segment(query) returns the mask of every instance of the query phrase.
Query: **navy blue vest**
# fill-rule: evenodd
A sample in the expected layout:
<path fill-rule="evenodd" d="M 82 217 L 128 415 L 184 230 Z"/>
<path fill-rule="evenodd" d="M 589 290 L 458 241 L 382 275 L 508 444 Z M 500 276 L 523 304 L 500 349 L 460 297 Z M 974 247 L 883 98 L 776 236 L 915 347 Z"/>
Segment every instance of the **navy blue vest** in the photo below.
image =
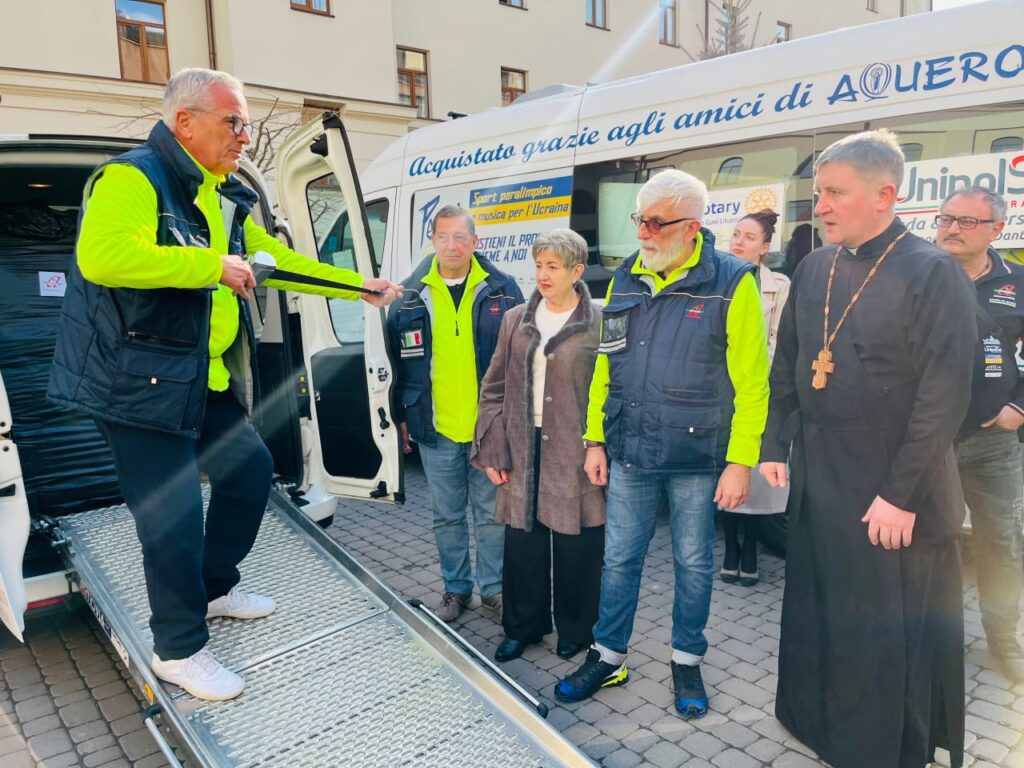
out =
<path fill-rule="evenodd" d="M 148 289 L 107 288 L 85 280 L 75 261 L 70 271 L 47 397 L 61 406 L 115 422 L 196 437 L 202 424 L 208 383 L 210 317 L 213 289 Z M 210 236 L 206 219 L 194 202 L 204 176 L 164 124 L 157 122 L 146 143 L 108 162 L 132 165 L 143 173 L 156 191 L 158 214 L 157 245 L 209 246 Z M 259 197 L 231 175 L 219 189 L 230 204 L 226 219 L 229 254 L 245 254 L 243 224 Z M 251 353 L 256 349 L 247 304 L 239 301 L 243 330 L 233 347 L 247 343 Z M 232 370 L 232 385 L 236 376 L 251 377 L 255 389 L 255 369 L 250 363 L 250 370 Z M 104 163 L 88 181 L 86 199 L 105 168 Z M 224 359 L 252 357 L 228 352 Z"/>
<path fill-rule="evenodd" d="M 740 278 L 755 268 L 738 258 L 714 250 L 714 236 L 703 229 L 703 246 L 698 263 L 683 276 L 653 297 L 650 286 L 632 272 L 638 253 L 627 259 L 614 273 L 611 296 L 603 310 L 601 351 L 608 356 L 610 374 L 609 393 L 604 407 L 606 448 L 610 458 L 627 466 L 655 472 L 696 474 L 720 472 L 724 467 L 733 409 L 734 394 L 726 364 L 726 318 L 729 304 Z"/>
<path fill-rule="evenodd" d="M 430 308 L 421 296 L 426 287 L 422 280 L 428 273 L 435 257 L 423 258 L 419 266 L 402 284 L 416 291 L 409 291 L 401 303 L 395 303 L 389 310 L 387 325 L 392 351 L 401 353 L 396 378 L 397 389 L 396 420 L 407 423 L 410 436 L 419 443 L 433 446 L 437 443 L 433 417 L 431 370 L 432 360 L 432 334 Z M 473 327 L 476 371 L 478 384 L 486 373 L 497 345 L 501 324 L 506 312 L 524 301 L 522 293 L 514 278 L 500 271 L 487 259 L 479 254 L 473 255 L 488 274 L 473 296 Z"/>

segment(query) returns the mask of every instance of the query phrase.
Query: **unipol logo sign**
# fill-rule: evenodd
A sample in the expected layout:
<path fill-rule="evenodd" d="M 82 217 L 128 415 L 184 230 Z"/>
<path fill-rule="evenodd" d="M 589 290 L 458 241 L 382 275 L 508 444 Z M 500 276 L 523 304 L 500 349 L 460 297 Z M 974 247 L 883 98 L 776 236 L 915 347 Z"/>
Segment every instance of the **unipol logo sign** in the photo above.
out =
<path fill-rule="evenodd" d="M 1000 238 L 993 244 L 998 248 L 1013 248 L 1024 245 L 1024 152 L 1012 152 L 944 158 L 907 163 L 896 207 L 897 213 L 910 230 L 923 237 L 934 239 L 936 227 L 934 221 L 943 200 L 956 190 L 971 186 L 980 186 L 998 193 L 1006 199 L 1008 208 L 1007 224 Z"/>

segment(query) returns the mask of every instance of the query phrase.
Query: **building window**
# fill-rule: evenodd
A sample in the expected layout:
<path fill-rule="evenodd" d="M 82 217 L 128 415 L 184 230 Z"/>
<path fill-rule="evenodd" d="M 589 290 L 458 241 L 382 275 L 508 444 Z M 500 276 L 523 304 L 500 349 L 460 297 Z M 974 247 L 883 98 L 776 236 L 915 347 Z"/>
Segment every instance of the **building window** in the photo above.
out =
<path fill-rule="evenodd" d="M 291 5 L 292 9 L 316 13 L 324 15 L 330 15 L 331 11 L 330 6 L 330 0 L 291 0 Z"/>
<path fill-rule="evenodd" d="M 607 5 L 606 0 L 585 0 L 586 8 L 586 24 L 604 29 L 608 28 L 606 19 Z"/>
<path fill-rule="evenodd" d="M 910 162 L 916 162 L 922 159 L 923 145 L 917 142 L 908 142 L 900 145 L 904 155 L 905 161 Z"/>
<path fill-rule="evenodd" d="M 1005 136 L 994 140 L 991 145 L 990 151 L 994 153 L 1014 151 L 1018 151 L 1024 148 L 1024 139 L 1019 136 Z"/>
<path fill-rule="evenodd" d="M 877 0 L 867 0 L 866 5 L 866 10 L 877 13 L 878 11 L 878 4 Z"/>
<path fill-rule="evenodd" d="M 660 43 L 673 46 L 677 46 L 677 0 L 659 0 L 659 39 Z"/>
<path fill-rule="evenodd" d="M 525 0 L 499 0 L 499 4 L 501 5 L 523 9 L 525 9 Z"/>
<path fill-rule="evenodd" d="M 776 28 L 776 42 L 781 43 L 790 41 L 792 38 L 792 25 L 778 20 Z"/>
<path fill-rule="evenodd" d="M 163 2 L 143 0 L 116 0 L 115 6 L 122 79 L 165 84 L 169 76 L 169 67 Z"/>
<path fill-rule="evenodd" d="M 428 118 L 430 114 L 429 97 L 429 84 L 427 64 L 427 52 L 418 50 L 398 47 L 397 53 L 399 103 L 416 107 L 418 116 L 422 118 Z"/>
<path fill-rule="evenodd" d="M 734 156 L 726 159 L 721 164 L 715 179 L 714 185 L 719 186 L 733 184 L 739 180 L 743 164 L 743 158 L 738 156 Z"/>
<path fill-rule="evenodd" d="M 517 97 L 526 92 L 526 72 L 502 67 L 501 73 L 502 107 L 512 103 Z"/>

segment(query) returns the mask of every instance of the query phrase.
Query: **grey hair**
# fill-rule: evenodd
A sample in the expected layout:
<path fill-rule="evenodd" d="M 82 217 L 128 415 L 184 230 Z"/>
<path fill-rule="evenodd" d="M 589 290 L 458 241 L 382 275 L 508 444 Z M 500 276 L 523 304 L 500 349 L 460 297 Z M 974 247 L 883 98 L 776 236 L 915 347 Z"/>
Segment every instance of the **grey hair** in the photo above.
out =
<path fill-rule="evenodd" d="M 209 109 L 209 90 L 216 85 L 223 85 L 235 91 L 244 98 L 244 86 L 237 78 L 225 72 L 200 68 L 186 68 L 175 73 L 167 83 L 162 104 L 162 119 L 167 127 L 173 129 L 177 112 L 181 109 Z"/>
<path fill-rule="evenodd" d="M 889 130 L 882 128 L 850 135 L 833 143 L 822 152 L 815 161 L 814 168 L 816 174 L 822 166 L 831 163 L 847 163 L 860 175 L 880 175 L 893 182 L 898 189 L 903 179 L 905 158 L 896 134 Z"/>
<path fill-rule="evenodd" d="M 676 169 L 666 169 L 652 176 L 640 189 L 637 195 L 637 210 L 642 212 L 662 200 L 669 200 L 681 207 L 695 220 L 701 220 L 708 203 L 708 191 L 704 182 L 692 175 Z"/>
<path fill-rule="evenodd" d="M 996 222 L 1005 221 L 1007 212 L 1007 204 L 1005 198 L 999 194 L 985 187 L 979 186 L 969 186 L 952 191 L 943 201 L 940 207 L 945 207 L 952 199 L 962 196 L 979 198 L 989 205 L 991 216 Z"/>
<path fill-rule="evenodd" d="M 476 234 L 474 217 L 467 210 L 456 204 L 450 204 L 444 206 L 438 211 L 433 220 L 432 227 L 432 231 L 436 231 L 437 219 L 461 217 L 465 220 L 470 235 L 475 236 Z"/>
<path fill-rule="evenodd" d="M 532 244 L 532 255 L 535 261 L 543 250 L 550 250 L 558 256 L 566 269 L 571 271 L 573 267 L 579 264 L 586 265 L 588 258 L 588 246 L 584 238 L 574 231 L 567 228 L 557 228 L 539 235 Z"/>

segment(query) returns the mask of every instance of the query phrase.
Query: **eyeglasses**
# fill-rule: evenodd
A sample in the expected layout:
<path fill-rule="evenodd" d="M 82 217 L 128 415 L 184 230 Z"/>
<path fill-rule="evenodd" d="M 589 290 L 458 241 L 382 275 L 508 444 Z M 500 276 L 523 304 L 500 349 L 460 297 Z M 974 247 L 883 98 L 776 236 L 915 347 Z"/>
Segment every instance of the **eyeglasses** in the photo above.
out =
<path fill-rule="evenodd" d="M 942 214 L 935 216 L 935 223 L 942 228 L 949 228 L 955 221 L 961 230 L 973 229 L 982 223 L 994 223 L 995 219 L 979 219 L 975 217 L 967 216 L 962 216 L 958 217 Z"/>
<path fill-rule="evenodd" d="M 245 121 L 239 115 L 231 114 L 224 117 L 225 122 L 229 122 L 233 133 L 236 137 L 240 136 L 243 132 L 247 133 L 250 137 L 253 136 L 254 123 Z M 210 114 L 218 114 L 208 110 L 197 108 L 190 108 L 189 111 Z"/>
<path fill-rule="evenodd" d="M 638 229 L 643 225 L 646 225 L 648 230 L 651 234 L 657 235 L 663 227 L 686 221 L 696 220 L 691 217 L 686 217 L 668 221 L 662 221 L 658 219 L 647 219 L 643 217 L 638 213 L 633 213 L 629 215 L 632 222 Z"/>

